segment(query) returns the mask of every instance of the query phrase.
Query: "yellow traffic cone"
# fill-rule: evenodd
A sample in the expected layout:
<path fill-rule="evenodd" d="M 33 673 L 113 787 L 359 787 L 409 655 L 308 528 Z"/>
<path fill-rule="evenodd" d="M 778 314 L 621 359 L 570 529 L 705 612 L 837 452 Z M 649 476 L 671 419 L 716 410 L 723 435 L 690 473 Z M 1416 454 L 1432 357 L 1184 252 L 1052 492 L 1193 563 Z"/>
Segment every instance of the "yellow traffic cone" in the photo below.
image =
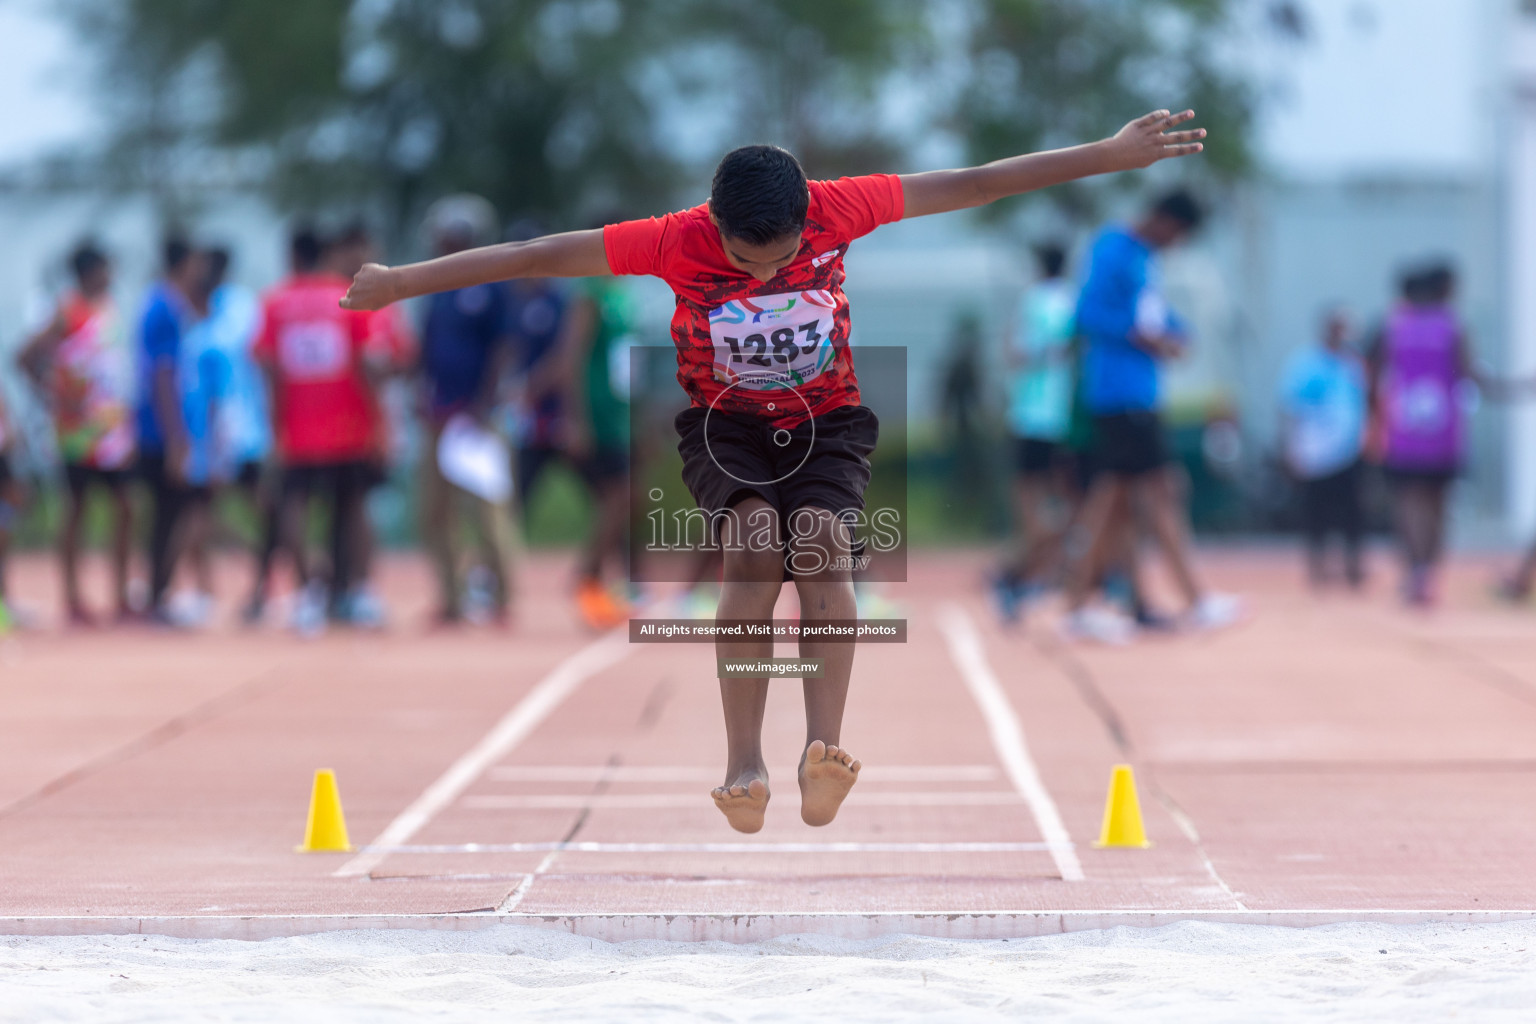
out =
<path fill-rule="evenodd" d="M 1114 766 L 1102 824 L 1100 837 L 1093 845 L 1100 848 L 1113 847 L 1146 848 L 1152 845 L 1146 838 L 1132 769 L 1127 763 Z"/>
<path fill-rule="evenodd" d="M 303 845 L 296 848 L 296 852 L 351 852 L 353 848 L 349 841 L 334 772 L 329 769 L 316 770 L 314 779 L 307 823 Z"/>

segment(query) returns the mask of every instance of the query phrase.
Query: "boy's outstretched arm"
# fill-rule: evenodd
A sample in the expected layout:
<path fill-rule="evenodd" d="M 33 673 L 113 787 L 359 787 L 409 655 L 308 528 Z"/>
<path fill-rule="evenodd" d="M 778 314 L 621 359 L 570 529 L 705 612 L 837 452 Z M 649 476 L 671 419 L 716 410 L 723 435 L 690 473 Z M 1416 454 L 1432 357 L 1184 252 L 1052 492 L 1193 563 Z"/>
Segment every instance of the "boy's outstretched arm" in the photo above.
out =
<path fill-rule="evenodd" d="M 369 262 L 358 271 L 346 296 L 339 302 L 344 309 L 376 310 L 397 301 L 422 295 L 515 278 L 609 276 L 601 228 L 546 236 L 524 241 L 468 249 L 430 260 L 391 268 Z"/>
<path fill-rule="evenodd" d="M 901 175 L 907 218 L 981 206 L 1010 196 L 1089 176 L 1141 168 L 1163 159 L 1202 151 L 1205 129 L 1169 131 L 1194 117 L 1192 109 L 1174 113 L 1160 109 L 1131 122 L 1110 138 L 1088 144 L 1002 159 L 977 167 Z"/>

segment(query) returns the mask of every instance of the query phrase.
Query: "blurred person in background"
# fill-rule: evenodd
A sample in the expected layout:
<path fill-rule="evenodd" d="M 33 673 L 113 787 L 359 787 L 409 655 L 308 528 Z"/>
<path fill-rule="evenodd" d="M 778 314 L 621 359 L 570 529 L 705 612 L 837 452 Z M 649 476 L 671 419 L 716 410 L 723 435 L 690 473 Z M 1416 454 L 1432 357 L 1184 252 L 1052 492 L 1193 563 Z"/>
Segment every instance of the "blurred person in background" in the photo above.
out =
<path fill-rule="evenodd" d="M 420 372 L 426 411 L 426 436 L 422 459 L 422 532 L 437 569 L 440 590 L 436 624 L 451 627 L 466 618 L 457 540 L 461 513 L 467 513 L 479 551 L 481 568 L 490 575 L 489 614 L 496 626 L 510 625 L 514 540 L 510 504 L 484 498 L 447 480 L 436 455 L 444 429 L 454 417 L 466 416 L 483 431 L 491 431 L 501 384 L 513 360 L 512 298 L 504 283 L 490 281 L 431 295 L 421 339 Z M 492 240 L 495 232 L 495 213 L 489 203 L 479 196 L 461 195 L 442 198 L 428 212 L 426 226 L 436 256 L 447 256 Z"/>
<path fill-rule="evenodd" d="M 950 491 L 959 500 L 948 503 L 950 509 L 975 516 L 989 477 L 983 442 L 984 412 L 981 320 L 974 311 L 965 311 L 955 317 L 940 378 L 939 409 L 944 432 L 944 446 L 952 457 Z"/>
<path fill-rule="evenodd" d="M 12 532 L 19 518 L 23 499 L 20 481 L 16 477 L 12 459 L 15 446 L 15 434 L 8 416 L 4 394 L 0 390 L 0 637 L 8 633 L 17 625 L 17 617 L 8 588 L 8 557 Z"/>
<path fill-rule="evenodd" d="M 196 590 L 178 603 L 178 616 L 185 621 L 204 624 L 213 613 L 214 585 L 211 555 L 215 527 L 214 502 L 219 493 L 237 482 L 264 453 L 263 446 L 268 430 L 255 427 L 249 417 L 267 408 L 264 398 L 251 395 L 249 378 L 237 379 L 237 373 L 250 367 L 250 351 L 256 329 L 257 309 L 253 295 L 226 280 L 231 257 L 227 249 L 211 248 L 204 253 L 204 272 L 192 297 L 194 307 L 203 315 L 188 330 L 182 346 L 178 378 L 188 439 L 186 475 L 188 497 L 183 526 L 184 552 L 195 572 Z"/>
<path fill-rule="evenodd" d="M 506 282 L 509 295 L 507 321 L 513 344 L 513 372 L 517 379 L 515 443 L 517 448 L 515 474 L 520 495 L 519 510 L 525 529 L 534 491 L 547 468 L 560 461 L 574 466 L 565 443 L 570 433 L 567 404 L 574 372 L 580 371 L 569 359 L 573 346 L 582 343 L 573 336 L 581 331 L 569 321 L 571 296 L 566 283 L 544 277 Z M 544 234 L 541 224 L 522 219 L 507 231 L 510 242 L 526 241 Z"/>
<path fill-rule="evenodd" d="M 71 626 L 94 626 L 98 621 L 83 599 L 79 579 L 81 531 L 90 492 L 103 489 L 110 498 L 114 611 L 119 620 L 130 617 L 129 566 L 132 534 L 131 473 L 135 447 L 133 355 L 125 323 L 112 299 L 112 265 L 103 251 L 88 241 L 75 249 L 68 259 L 75 286 L 63 296 L 49 322 L 25 341 L 17 360 L 50 411 L 68 493 L 58 540 L 66 621 Z"/>
<path fill-rule="evenodd" d="M 1295 352 L 1286 367 L 1281 388 L 1282 439 L 1287 467 L 1300 488 L 1308 574 L 1313 587 L 1327 583 L 1326 546 L 1329 533 L 1337 531 L 1342 538 L 1344 578 L 1352 589 L 1364 582 L 1361 555 L 1363 520 L 1361 496 L 1361 459 L 1368 418 L 1367 374 L 1363 359 L 1350 348 L 1351 326 L 1346 312 L 1335 308 L 1323 316 L 1320 340 Z"/>
<path fill-rule="evenodd" d="M 1213 629 L 1232 624 L 1240 614 L 1237 599 L 1207 591 L 1194 574 L 1182 488 L 1169 458 L 1160 415 L 1160 362 L 1182 356 L 1187 340 L 1185 327 L 1169 308 L 1160 288 L 1157 252 L 1187 238 L 1200 226 L 1204 212 L 1188 193 L 1178 189 L 1159 198 L 1133 227 L 1106 227 L 1094 241 L 1076 312 L 1077 328 L 1086 340 L 1082 370 L 1086 406 L 1093 418 L 1095 477 L 1085 500 L 1082 522 L 1087 544 L 1070 573 L 1065 631 L 1069 636 L 1109 643 L 1128 642 L 1136 628 L 1131 619 L 1088 604 L 1092 589 L 1111 558 L 1132 543 L 1138 510 L 1163 554 L 1186 604 L 1180 624 L 1192 629 Z M 1143 593 L 1131 557 L 1132 593 Z"/>
<path fill-rule="evenodd" d="M 162 625 L 182 626 L 165 601 L 178 558 L 178 530 L 188 495 L 186 480 L 189 446 L 178 379 L 184 334 L 199 317 L 192 298 L 204 276 L 204 257 L 183 238 L 173 236 L 163 246 L 163 276 L 149 291 L 138 327 L 138 359 L 137 462 L 140 476 L 149 490 L 151 513 L 149 544 L 150 581 L 147 618 Z"/>
<path fill-rule="evenodd" d="M 580 279 L 568 304 L 561 356 L 564 391 L 561 399 L 562 451 L 588 488 L 593 504 L 593 517 L 577 563 L 577 607 L 584 622 L 593 629 L 607 629 L 626 621 L 632 611 L 626 598 L 604 582 L 605 569 L 612 569 L 614 585 L 623 585 L 626 572 L 626 531 L 629 508 L 629 349 L 634 343 L 636 317 L 628 291 L 612 279 Z M 602 223 L 616 222 L 623 218 L 614 217 Z"/>
<path fill-rule="evenodd" d="M 269 377 L 276 454 L 280 470 L 280 536 L 292 559 L 300 591 L 292 611 L 290 626 L 305 636 L 323 631 L 334 605 L 348 593 L 354 578 L 348 525 L 355 523 L 372 475 L 376 444 L 373 397 L 364 363 L 371 316 L 338 307 L 348 282 L 322 267 L 323 245 L 313 229 L 301 225 L 292 234 L 290 245 L 291 275 L 263 296 L 261 329 L 254 355 Z M 328 506 L 332 559 L 328 587 L 309 559 L 306 527 L 312 498 Z"/>
<path fill-rule="evenodd" d="M 363 350 L 363 369 L 368 383 L 372 418 L 373 450 L 367 462 L 364 500 L 348 506 L 349 521 L 336 538 L 348 542 L 349 551 L 332 551 L 333 562 L 348 558 L 352 564 L 351 587 L 331 607 L 332 618 L 363 628 L 381 628 L 385 623 L 387 609 L 372 581 L 376 537 L 366 498 L 388 480 L 388 463 L 394 440 L 385 395 L 390 382 L 405 376 L 416 362 L 416 336 L 403 307 L 391 307 L 369 313 L 368 339 Z M 375 241 L 366 224 L 359 220 L 347 225 L 327 248 L 326 262 L 328 270 L 348 282 L 366 262 L 379 258 Z"/>
<path fill-rule="evenodd" d="M 1057 567 L 1075 493 L 1071 452 L 1067 445 L 1074 390 L 1074 335 L 1077 289 L 1066 275 L 1065 247 L 1053 242 L 1036 247 L 1037 279 L 1022 295 L 1008 349 L 1009 373 L 1007 420 L 1011 438 L 1015 480 L 1014 500 L 1017 528 L 1016 548 L 994 577 L 994 591 L 1004 622 L 1017 622 L 1022 604 L 1032 591 L 1041 587 Z"/>
<path fill-rule="evenodd" d="M 1455 273 L 1448 265 L 1438 264 L 1405 274 L 1400 282 L 1400 298 L 1369 350 L 1374 441 L 1394 493 L 1393 504 L 1405 571 L 1401 595 L 1409 606 L 1426 607 L 1436 602 L 1438 570 L 1443 554 L 1449 488 L 1462 467 L 1465 435 L 1464 384 L 1475 379 L 1465 334 L 1451 305 L 1455 288 Z"/>

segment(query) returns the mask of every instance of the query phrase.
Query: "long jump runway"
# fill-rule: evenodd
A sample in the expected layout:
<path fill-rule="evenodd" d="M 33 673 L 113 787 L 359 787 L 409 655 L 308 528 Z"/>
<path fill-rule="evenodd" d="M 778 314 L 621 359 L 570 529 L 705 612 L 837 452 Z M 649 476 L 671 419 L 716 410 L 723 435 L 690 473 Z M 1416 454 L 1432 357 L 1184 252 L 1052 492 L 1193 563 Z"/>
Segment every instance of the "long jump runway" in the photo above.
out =
<path fill-rule="evenodd" d="M 1503 920 L 1536 914 L 1536 615 L 1482 597 L 1488 566 L 1458 564 L 1443 612 L 1413 616 L 1392 606 L 1382 564 L 1374 597 L 1308 595 L 1290 556 L 1253 550 L 1208 553 L 1212 581 L 1249 597 L 1252 621 L 1221 635 L 1156 639 L 1116 651 L 1063 645 L 1043 614 L 1020 631 L 998 628 L 976 589 L 982 557 L 928 552 L 912 559 L 912 583 L 886 588 L 909 620 L 909 643 L 859 647 L 843 741 L 867 766 L 834 825 L 815 830 L 800 823 L 794 767 L 805 740 L 798 680 L 773 684 L 764 735 L 774 796 L 761 834 L 732 833 L 707 797 L 723 772 L 724 742 L 710 645 L 630 645 L 624 635 L 592 636 L 573 624 L 561 560 L 537 558 L 525 574 L 519 624 L 513 632 L 421 633 L 431 581 L 415 561 L 389 562 L 385 580 L 401 624 L 385 635 L 334 634 L 311 642 L 222 624 L 203 635 L 35 633 L 0 642 L 0 933 L 45 934 L 149 931 L 190 936 L 258 937 L 351 927 L 473 928 L 541 923 L 603 938 L 760 938 L 805 930 L 857 937 L 890 931 L 981 938 L 1184 919 L 1310 924 L 1341 920 Z M 314 769 L 336 770 L 355 853 L 296 854 Z M 1152 849 L 1094 849 L 1112 765 L 1134 764 Z M 51 567 L 28 559 L 16 571 L 18 591 L 48 595 Z"/>

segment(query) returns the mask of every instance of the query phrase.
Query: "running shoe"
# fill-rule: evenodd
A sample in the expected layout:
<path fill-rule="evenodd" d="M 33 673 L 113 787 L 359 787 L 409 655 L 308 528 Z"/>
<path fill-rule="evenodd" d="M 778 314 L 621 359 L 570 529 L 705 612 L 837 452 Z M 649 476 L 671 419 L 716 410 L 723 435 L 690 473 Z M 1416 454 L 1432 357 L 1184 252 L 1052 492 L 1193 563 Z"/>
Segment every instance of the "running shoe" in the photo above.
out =
<path fill-rule="evenodd" d="M 296 595 L 290 616 L 289 625 L 299 635 L 305 637 L 313 637 L 322 634 L 326 627 L 326 596 L 324 587 L 317 582 L 312 582 Z"/>
<path fill-rule="evenodd" d="M 1436 597 L 1433 572 L 1427 567 L 1418 567 L 1410 570 L 1404 584 L 1403 599 L 1408 606 L 1418 608 L 1428 608 L 1434 606 Z"/>
<path fill-rule="evenodd" d="M 627 621 L 630 611 L 627 604 L 617 599 L 599 580 L 587 580 L 579 585 L 576 594 L 577 607 L 581 617 L 588 627 L 597 630 L 611 629 Z"/>
<path fill-rule="evenodd" d="M 1006 625 L 1015 625 L 1022 619 L 1023 591 L 1019 581 L 1004 572 L 993 573 L 989 580 L 989 587 L 1000 619 Z"/>
<path fill-rule="evenodd" d="M 465 577 L 464 591 L 461 597 L 461 612 L 464 620 L 475 625 L 482 625 L 489 621 L 498 607 L 498 602 L 496 578 L 489 568 L 482 565 L 475 565 L 470 568 Z"/>
<path fill-rule="evenodd" d="M 387 624 L 386 610 L 381 598 L 367 584 L 354 588 L 344 595 L 336 610 L 335 618 L 348 625 L 365 630 L 382 630 Z"/>
<path fill-rule="evenodd" d="M 1157 632 L 1164 633 L 1176 631 L 1178 623 L 1171 617 L 1155 611 L 1143 604 L 1137 603 L 1133 613 L 1134 622 L 1139 630 L 1147 632 Z"/>
<path fill-rule="evenodd" d="M 241 620 L 244 625 L 251 627 L 260 625 L 266 617 L 266 598 L 264 592 L 259 591 L 253 594 L 241 612 Z"/>
<path fill-rule="evenodd" d="M 167 603 L 167 612 L 177 626 L 184 629 L 199 629 L 208 625 L 212 618 L 216 603 L 213 595 L 199 590 L 177 592 Z"/>
<path fill-rule="evenodd" d="M 1068 613 L 1062 624 L 1062 632 L 1068 639 L 1091 642 L 1111 646 L 1124 646 L 1133 640 L 1136 630 L 1133 622 L 1120 613 L 1097 607 L 1087 607 Z"/>
<path fill-rule="evenodd" d="M 1183 621 L 1185 628 L 1197 631 L 1214 631 L 1234 625 L 1243 617 L 1243 602 L 1232 594 L 1208 593 L 1200 598 L 1198 602 L 1184 614 Z"/>

